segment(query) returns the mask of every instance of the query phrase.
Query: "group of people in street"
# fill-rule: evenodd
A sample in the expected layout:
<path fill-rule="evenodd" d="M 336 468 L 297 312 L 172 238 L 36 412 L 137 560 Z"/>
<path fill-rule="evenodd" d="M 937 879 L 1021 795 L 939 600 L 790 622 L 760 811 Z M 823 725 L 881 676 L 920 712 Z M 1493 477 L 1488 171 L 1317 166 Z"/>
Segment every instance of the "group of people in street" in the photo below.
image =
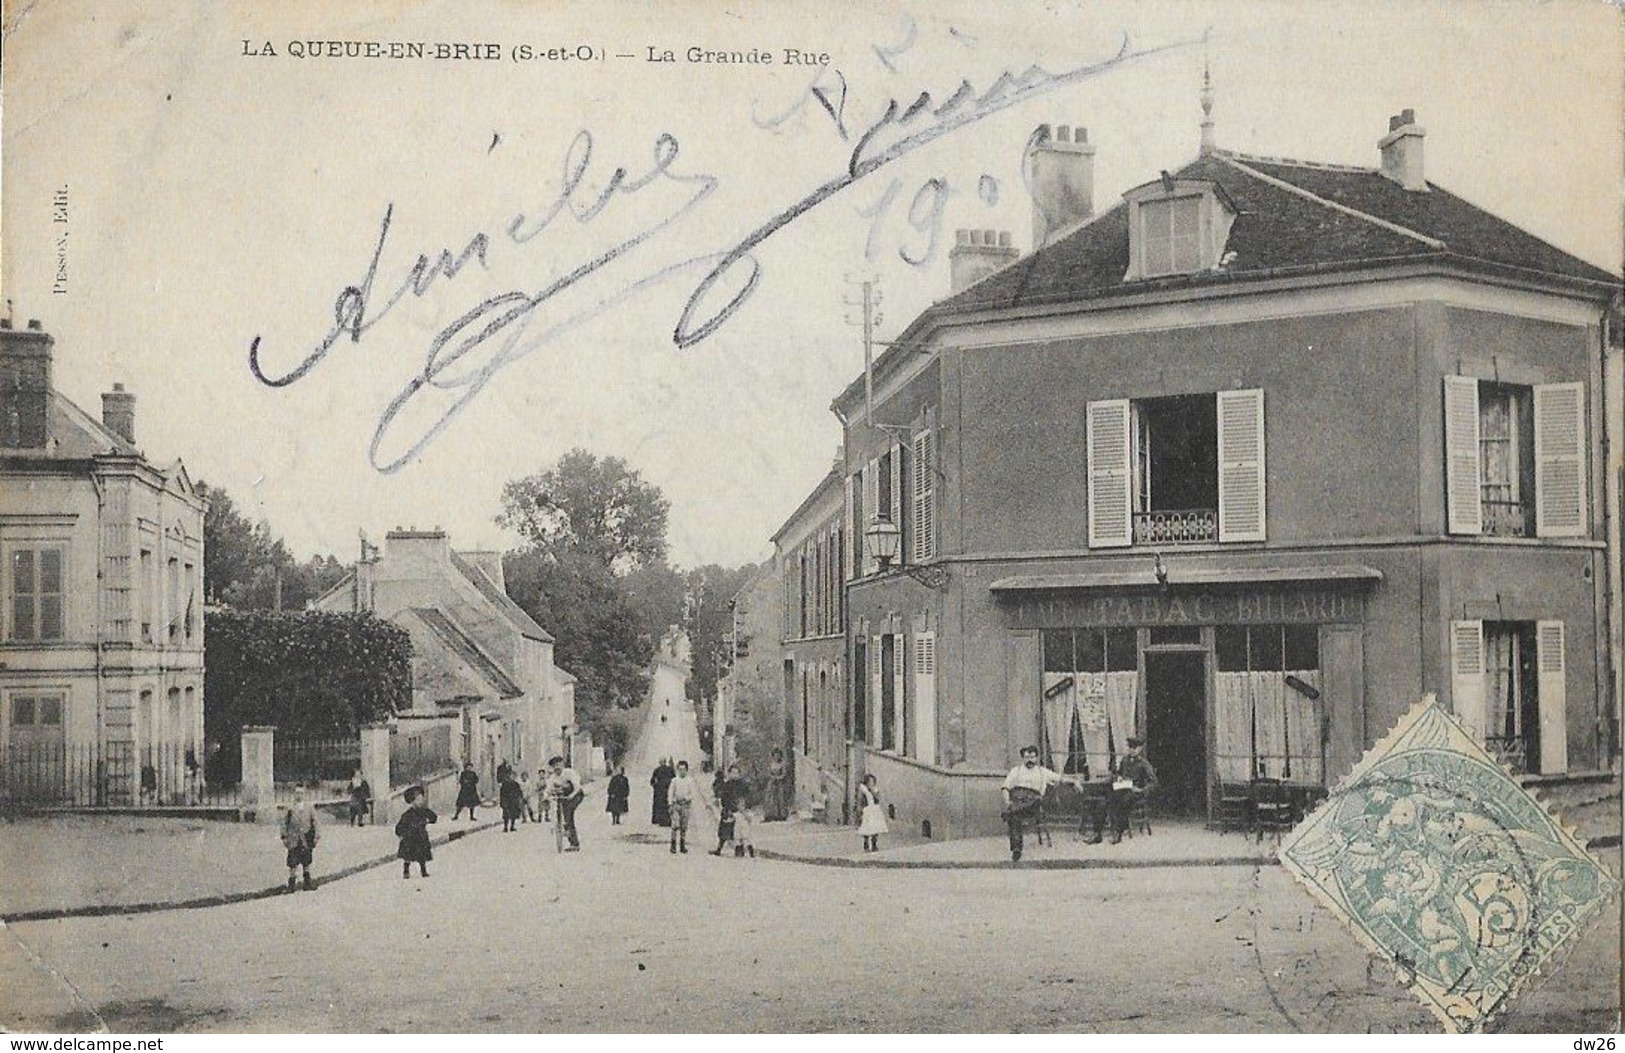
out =
<path fill-rule="evenodd" d="M 674 762 L 670 758 L 662 758 L 651 774 L 651 825 L 670 828 L 669 850 L 673 854 L 687 854 L 688 837 L 694 806 L 702 799 L 700 788 L 693 776 L 686 760 Z M 715 801 L 718 818 L 716 847 L 709 854 L 721 856 L 725 847 L 731 846 L 736 857 L 755 856 L 751 817 L 748 807 L 749 787 L 736 764 L 716 773 L 711 786 L 711 797 Z"/>
<path fill-rule="evenodd" d="M 1085 820 L 1092 828 L 1087 843 L 1101 843 L 1104 828 L 1109 826 L 1111 843 L 1118 844 L 1127 831 L 1130 813 L 1156 790 L 1158 782 L 1155 770 L 1143 752 L 1144 740 L 1130 736 L 1126 742 L 1127 748 L 1097 788 L 1104 799 L 1098 806 L 1086 810 Z M 1065 775 L 1038 764 L 1038 746 L 1029 745 L 1020 749 L 1021 763 L 1010 770 L 1002 786 L 1003 809 L 1012 861 L 1021 861 L 1024 844 L 1023 830 L 1040 815 L 1045 795 L 1052 786 L 1067 782 L 1083 791 L 1087 783 L 1084 775 Z"/>

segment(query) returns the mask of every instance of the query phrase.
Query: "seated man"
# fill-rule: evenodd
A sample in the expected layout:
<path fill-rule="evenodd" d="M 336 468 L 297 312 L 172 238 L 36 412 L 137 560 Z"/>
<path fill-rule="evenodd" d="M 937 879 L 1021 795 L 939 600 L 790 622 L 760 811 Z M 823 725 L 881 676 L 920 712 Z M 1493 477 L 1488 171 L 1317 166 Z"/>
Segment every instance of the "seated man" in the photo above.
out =
<path fill-rule="evenodd" d="M 1158 784 L 1156 772 L 1143 753 L 1144 740 L 1130 736 L 1127 740 L 1127 752 L 1117 759 L 1115 777 L 1108 807 L 1112 843 L 1119 843 L 1128 826 L 1128 818 L 1136 804 L 1155 791 Z M 1095 836 L 1098 841 L 1098 828 Z"/>
<path fill-rule="evenodd" d="M 1023 849 L 1023 823 L 1039 814 L 1043 796 L 1050 786 L 1063 782 L 1081 786 L 1081 779 L 1076 776 L 1065 776 L 1038 765 L 1038 747 L 1029 745 L 1020 750 L 1022 763 L 1011 770 L 1002 785 L 1003 812 L 1006 822 L 1012 861 L 1020 861 Z"/>

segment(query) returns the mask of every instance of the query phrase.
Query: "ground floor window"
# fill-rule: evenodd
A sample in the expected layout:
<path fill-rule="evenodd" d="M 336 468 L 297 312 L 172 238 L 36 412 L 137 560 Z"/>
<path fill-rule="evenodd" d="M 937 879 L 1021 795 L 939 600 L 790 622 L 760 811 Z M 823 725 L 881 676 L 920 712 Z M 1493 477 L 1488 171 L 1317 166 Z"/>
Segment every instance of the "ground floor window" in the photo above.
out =
<path fill-rule="evenodd" d="M 1531 758 L 1539 758 L 1539 701 L 1534 622 L 1484 622 L 1483 629 L 1485 666 L 1484 685 L 1487 714 L 1485 745 L 1490 752 L 1520 772 L 1532 771 Z"/>
<path fill-rule="evenodd" d="M 1262 626 L 1220 626 L 1215 629 L 1214 718 L 1216 774 L 1221 782 L 1244 781 L 1259 777 L 1311 783 L 1324 782 L 1324 722 L 1319 701 L 1322 689 L 1317 625 L 1266 625 Z"/>
<path fill-rule="evenodd" d="M 1136 630 L 1131 628 L 1048 630 L 1043 635 L 1044 676 L 1039 747 L 1042 761 L 1052 769 L 1069 774 L 1105 775 L 1125 747 L 1127 738 L 1138 733 L 1137 703 L 1139 687 Z"/>

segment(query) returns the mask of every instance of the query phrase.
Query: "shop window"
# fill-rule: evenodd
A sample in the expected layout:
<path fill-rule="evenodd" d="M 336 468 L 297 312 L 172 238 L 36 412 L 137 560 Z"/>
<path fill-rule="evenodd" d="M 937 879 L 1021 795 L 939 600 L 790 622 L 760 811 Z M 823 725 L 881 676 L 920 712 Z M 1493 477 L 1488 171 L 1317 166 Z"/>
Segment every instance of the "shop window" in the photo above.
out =
<path fill-rule="evenodd" d="M 1513 385 L 1460 376 L 1444 377 L 1444 410 L 1448 531 L 1456 535 L 1578 537 L 1586 534 L 1586 475 L 1585 391 L 1583 383 Z"/>
<path fill-rule="evenodd" d="M 1092 629 L 1053 630 L 1043 633 L 1043 689 L 1038 736 L 1042 762 L 1056 770 L 1068 773 L 1103 773 L 1110 770 L 1115 757 L 1126 748 L 1126 738 L 1137 733 L 1138 658 L 1135 628 Z"/>
<path fill-rule="evenodd" d="M 29 642 L 57 641 L 64 639 L 64 597 L 63 548 L 56 546 L 17 547 L 11 550 L 9 564 L 10 622 L 8 636 L 9 640 Z"/>
<path fill-rule="evenodd" d="M 1321 708 L 1321 678 L 1317 626 L 1263 625 L 1259 626 L 1218 626 L 1215 631 L 1214 718 L 1216 775 L 1223 782 L 1243 782 L 1260 777 L 1315 784 L 1324 782 L 1324 723 Z"/>

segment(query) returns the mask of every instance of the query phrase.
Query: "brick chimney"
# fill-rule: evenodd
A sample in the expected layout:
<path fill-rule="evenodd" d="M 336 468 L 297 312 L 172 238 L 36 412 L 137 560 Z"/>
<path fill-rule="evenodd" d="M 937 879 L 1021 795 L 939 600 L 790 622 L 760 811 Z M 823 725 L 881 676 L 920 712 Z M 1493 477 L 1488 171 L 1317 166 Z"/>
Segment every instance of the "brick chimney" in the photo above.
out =
<path fill-rule="evenodd" d="M 1424 171 L 1424 144 L 1425 130 L 1415 123 L 1414 111 L 1408 108 L 1391 117 L 1389 133 L 1379 141 L 1382 175 L 1410 191 L 1427 191 Z"/>
<path fill-rule="evenodd" d="M 8 320 L 0 320 L 0 448 L 43 449 L 47 443 L 47 409 L 51 387 L 51 365 L 53 338 L 42 331 L 38 320 L 29 320 L 26 331 L 14 330 Z"/>
<path fill-rule="evenodd" d="M 102 420 L 105 427 L 132 445 L 135 445 L 135 395 L 125 391 L 123 383 L 114 383 L 112 391 L 102 394 Z"/>
<path fill-rule="evenodd" d="M 1033 206 L 1033 250 L 1043 247 L 1060 231 L 1090 218 L 1093 214 L 1093 164 L 1095 149 L 1088 141 L 1087 128 L 1062 125 L 1053 128 L 1045 123 L 1035 130 L 1028 149 L 1030 164 L 1030 188 Z"/>
<path fill-rule="evenodd" d="M 1010 233 L 992 230 L 969 230 L 961 229 L 956 231 L 956 244 L 950 252 L 950 295 L 956 294 L 1014 260 L 1020 255 L 1012 245 Z"/>

